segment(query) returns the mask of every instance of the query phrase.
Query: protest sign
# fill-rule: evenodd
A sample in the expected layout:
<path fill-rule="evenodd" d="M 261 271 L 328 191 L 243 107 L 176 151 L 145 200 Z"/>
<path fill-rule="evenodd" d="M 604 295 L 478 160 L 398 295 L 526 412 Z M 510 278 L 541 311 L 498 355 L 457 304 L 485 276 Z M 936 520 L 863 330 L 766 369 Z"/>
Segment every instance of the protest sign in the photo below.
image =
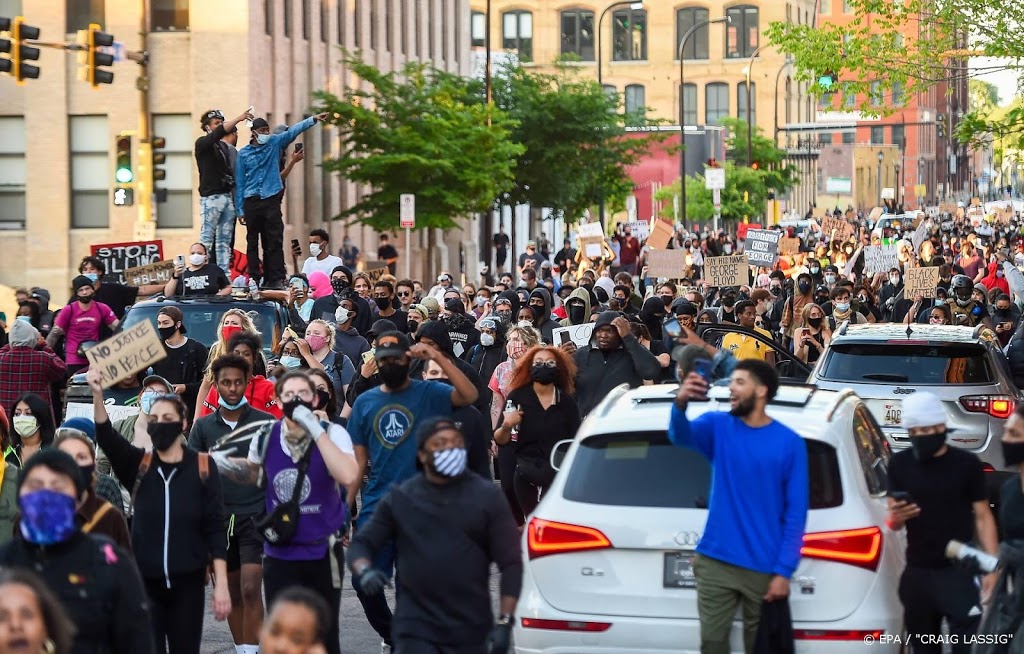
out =
<path fill-rule="evenodd" d="M 704 259 L 704 275 L 708 285 L 713 287 L 736 286 L 746 285 L 749 280 L 747 255 L 740 255 L 711 257 Z"/>
<path fill-rule="evenodd" d="M 104 281 L 121 283 L 125 283 L 125 271 L 129 269 L 148 265 L 163 261 L 162 240 L 149 241 L 90 245 L 91 255 L 97 257 L 104 263 L 105 269 Z"/>
<path fill-rule="evenodd" d="M 780 255 L 789 256 L 795 255 L 799 253 L 801 242 L 799 238 L 784 237 L 779 240 L 778 247 L 779 253 Z"/>
<path fill-rule="evenodd" d="M 370 278 L 371 285 L 380 280 L 380 278 L 389 273 L 389 270 L 385 261 L 369 261 L 364 264 L 363 272 Z"/>
<path fill-rule="evenodd" d="M 916 253 L 924 241 L 928 239 L 931 228 L 931 223 L 929 219 L 920 223 L 911 237 L 911 241 Z"/>
<path fill-rule="evenodd" d="M 139 414 L 139 406 L 136 404 L 131 406 L 115 404 L 113 399 L 109 399 L 105 401 L 105 406 L 110 422 L 115 423 L 120 420 Z M 83 402 L 67 402 L 64 419 L 67 420 L 74 417 L 82 417 L 90 420 L 94 420 L 94 409 L 91 400 L 87 403 Z"/>
<path fill-rule="evenodd" d="M 740 239 L 745 239 L 748 231 L 753 230 L 757 230 L 762 228 L 762 224 L 746 223 L 739 223 L 737 226 L 736 236 Z"/>
<path fill-rule="evenodd" d="M 579 348 L 587 346 L 589 343 L 596 323 L 590 322 L 579 324 L 566 327 L 562 327 L 552 330 L 553 345 L 558 346 L 565 342 L 563 334 L 568 334 L 568 338 Z"/>
<path fill-rule="evenodd" d="M 898 252 L 895 245 L 881 245 L 879 246 L 866 246 L 863 251 L 864 261 L 864 272 L 870 274 L 887 272 L 891 269 L 898 266 Z"/>
<path fill-rule="evenodd" d="M 852 225 L 844 219 L 829 217 L 822 218 L 822 231 L 831 238 L 841 242 L 846 240 L 853 235 L 854 230 Z"/>
<path fill-rule="evenodd" d="M 596 237 L 603 237 L 604 235 L 603 231 L 599 222 L 595 222 L 584 224 L 578 226 L 577 234 L 580 239 Z"/>
<path fill-rule="evenodd" d="M 167 356 L 163 343 L 150 321 L 145 320 L 84 351 L 91 367 L 102 374 L 102 388 L 108 388 L 138 372 L 146 369 Z"/>
<path fill-rule="evenodd" d="M 160 284 L 164 284 L 172 278 L 174 269 L 174 261 L 162 261 L 149 265 L 130 268 L 124 271 L 125 282 L 130 286 L 139 286 Z"/>
<path fill-rule="evenodd" d="M 579 248 L 584 251 L 584 256 L 596 259 L 602 257 L 604 252 L 603 245 L 604 239 L 601 235 L 594 237 L 581 237 L 579 240 Z"/>
<path fill-rule="evenodd" d="M 682 277 L 687 266 L 686 258 L 687 251 L 679 249 L 670 250 L 650 250 L 647 257 L 648 276 L 652 278 L 662 278 L 678 279 Z"/>
<path fill-rule="evenodd" d="M 934 298 L 938 280 L 939 268 L 935 266 L 923 267 L 910 268 L 906 270 L 905 279 L 905 285 L 904 298 L 912 300 L 919 295 L 923 298 Z"/>
<path fill-rule="evenodd" d="M 780 232 L 771 230 L 749 229 L 746 234 L 744 245 L 744 251 L 750 265 L 768 267 L 773 266 L 777 258 L 778 244 L 781 234 Z"/>
<path fill-rule="evenodd" d="M 631 236 L 641 242 L 648 238 L 649 234 L 649 222 L 642 220 L 625 223 L 624 228 L 630 230 Z"/>
<path fill-rule="evenodd" d="M 654 249 L 664 249 L 673 236 L 673 228 L 671 223 L 658 219 L 653 219 L 650 225 L 650 234 L 648 238 L 647 245 Z"/>

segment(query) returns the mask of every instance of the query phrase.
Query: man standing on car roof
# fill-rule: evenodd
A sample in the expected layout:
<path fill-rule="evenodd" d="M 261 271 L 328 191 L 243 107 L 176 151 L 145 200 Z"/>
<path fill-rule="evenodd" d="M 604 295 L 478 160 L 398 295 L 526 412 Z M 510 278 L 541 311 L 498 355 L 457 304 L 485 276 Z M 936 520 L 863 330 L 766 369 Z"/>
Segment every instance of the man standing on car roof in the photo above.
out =
<path fill-rule="evenodd" d="M 947 445 L 946 416 L 942 401 L 932 393 L 918 391 L 902 402 L 902 421 L 909 434 L 911 447 L 895 453 L 889 461 L 889 514 L 887 525 L 895 531 L 907 527 L 906 567 L 900 580 L 899 596 L 904 606 L 905 627 L 913 639 L 911 647 L 912 654 L 937 654 L 942 651 L 942 643 L 922 643 L 922 636 L 939 636 L 945 617 L 951 634 L 960 641 L 952 647 L 953 654 L 968 654 L 972 646 L 965 642 L 967 635 L 976 633 L 982 616 L 982 605 L 988 602 L 998 576 L 995 572 L 983 578 L 980 598 L 973 571 L 954 566 L 945 554 L 950 539 L 968 543 L 976 538 L 987 553 L 998 555 L 998 539 L 995 521 L 990 509 L 983 465 L 975 454 Z"/>
<path fill-rule="evenodd" d="M 691 371 L 682 382 L 672 411 L 668 437 L 673 444 L 698 451 L 711 461 L 713 470 L 708 517 L 693 566 L 697 582 L 702 654 L 729 654 L 729 636 L 737 603 L 742 603 L 745 650 L 752 653 L 759 626 L 762 602 L 784 601 L 789 595 L 789 582 L 799 562 L 809 502 L 807 451 L 800 435 L 765 414 L 766 404 L 774 398 L 780 385 L 775 369 L 762 360 L 742 360 L 736 365 L 730 380 L 730 412 L 708 411 L 691 421 L 685 415 L 689 401 L 706 397 L 708 384 L 700 374 Z"/>

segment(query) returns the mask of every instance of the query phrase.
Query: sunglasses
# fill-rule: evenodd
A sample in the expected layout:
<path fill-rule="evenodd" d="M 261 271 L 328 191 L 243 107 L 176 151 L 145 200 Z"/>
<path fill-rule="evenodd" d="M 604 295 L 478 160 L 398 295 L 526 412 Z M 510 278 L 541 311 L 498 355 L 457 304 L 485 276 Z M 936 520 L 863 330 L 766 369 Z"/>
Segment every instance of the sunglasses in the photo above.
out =
<path fill-rule="evenodd" d="M 407 297 L 411 296 L 412 293 L 409 291 L 401 291 L 397 292 L 397 297 Z"/>
<path fill-rule="evenodd" d="M 558 364 L 553 360 L 546 361 L 535 361 L 532 366 L 535 368 L 547 367 L 548 368 L 556 368 Z"/>

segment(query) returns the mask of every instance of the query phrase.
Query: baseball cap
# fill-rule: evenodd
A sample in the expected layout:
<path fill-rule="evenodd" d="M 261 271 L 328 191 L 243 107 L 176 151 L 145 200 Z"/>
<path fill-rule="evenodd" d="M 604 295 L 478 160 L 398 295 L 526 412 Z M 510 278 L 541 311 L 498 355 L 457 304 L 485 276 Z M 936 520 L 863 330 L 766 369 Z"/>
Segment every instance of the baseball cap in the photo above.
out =
<path fill-rule="evenodd" d="M 927 392 L 917 392 L 902 402 L 902 426 L 907 429 L 940 425 L 944 425 L 947 419 L 945 410 L 942 401 L 934 394 Z"/>
<path fill-rule="evenodd" d="M 172 306 L 164 306 L 158 312 L 158 314 L 162 314 L 168 317 L 177 324 L 177 323 L 181 323 L 180 333 L 184 334 L 188 332 L 185 326 L 182 312 L 178 307 Z"/>
<path fill-rule="evenodd" d="M 265 128 L 269 127 L 269 125 L 265 118 L 259 117 L 253 120 L 251 129 L 254 131 L 258 129 Z"/>
<path fill-rule="evenodd" d="M 389 331 L 378 335 L 376 339 L 375 356 L 376 360 L 392 357 L 401 357 L 408 353 L 411 343 L 407 335 L 397 331 Z"/>
<path fill-rule="evenodd" d="M 144 378 L 142 385 L 143 389 L 153 383 L 159 383 L 165 386 L 168 393 L 173 393 L 175 386 L 173 385 L 160 375 L 150 374 Z"/>
<path fill-rule="evenodd" d="M 525 247 L 527 248 L 534 247 L 535 249 L 536 245 L 536 242 L 532 240 L 531 240 L 527 242 Z"/>

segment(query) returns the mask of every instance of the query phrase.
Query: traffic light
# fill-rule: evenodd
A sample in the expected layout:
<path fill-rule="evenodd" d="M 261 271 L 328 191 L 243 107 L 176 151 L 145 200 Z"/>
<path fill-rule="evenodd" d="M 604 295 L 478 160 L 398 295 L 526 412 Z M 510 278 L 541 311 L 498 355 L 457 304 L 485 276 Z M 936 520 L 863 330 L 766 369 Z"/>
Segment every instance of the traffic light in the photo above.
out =
<path fill-rule="evenodd" d="M 939 138 L 945 138 L 945 116 L 942 114 L 938 114 L 936 118 L 937 136 Z"/>
<path fill-rule="evenodd" d="M 114 206 L 132 206 L 134 202 L 134 190 L 130 188 L 116 188 L 114 191 Z"/>
<path fill-rule="evenodd" d="M 13 75 L 18 84 L 23 84 L 25 79 L 37 79 L 40 74 L 40 67 L 25 62 L 39 59 L 41 49 L 23 43 L 28 40 L 37 40 L 40 35 L 40 28 L 24 24 L 24 17 L 18 16 L 13 19 L 0 18 L 0 32 L 9 32 L 10 38 L 0 39 L 0 52 L 10 53 L 10 58 L 0 58 L 0 72 L 6 72 Z"/>
<path fill-rule="evenodd" d="M 751 163 L 751 169 L 756 171 L 759 170 L 759 163 L 755 161 Z"/>
<path fill-rule="evenodd" d="M 151 139 L 153 180 L 156 181 L 161 181 L 166 179 L 166 170 L 158 167 L 166 163 L 166 154 L 164 151 L 166 147 L 166 139 L 162 137 L 154 137 Z"/>
<path fill-rule="evenodd" d="M 118 136 L 116 140 L 116 156 L 115 179 L 118 184 L 129 184 L 133 181 L 134 177 L 132 162 L 132 138 L 130 134 L 122 132 Z"/>
<path fill-rule="evenodd" d="M 11 29 L 11 19 L 6 17 L 0 17 L 0 54 L 9 55 L 12 47 L 11 39 L 9 38 Z M 12 62 L 9 56 L 0 56 L 0 73 L 10 73 L 12 69 Z"/>
<path fill-rule="evenodd" d="M 825 71 L 817 77 L 817 85 L 826 92 L 831 92 L 836 89 L 834 87 L 838 84 L 838 76 L 836 72 L 832 71 Z"/>
<path fill-rule="evenodd" d="M 80 69 L 80 76 L 89 83 L 92 88 L 96 89 L 102 84 L 113 84 L 114 72 L 100 68 L 114 64 L 114 55 L 102 52 L 97 48 L 113 46 L 115 36 L 101 31 L 100 25 L 93 23 L 85 30 L 79 30 L 78 35 L 78 42 L 85 46 L 84 55 L 79 57 L 79 63 L 84 65 L 84 69 Z"/>

